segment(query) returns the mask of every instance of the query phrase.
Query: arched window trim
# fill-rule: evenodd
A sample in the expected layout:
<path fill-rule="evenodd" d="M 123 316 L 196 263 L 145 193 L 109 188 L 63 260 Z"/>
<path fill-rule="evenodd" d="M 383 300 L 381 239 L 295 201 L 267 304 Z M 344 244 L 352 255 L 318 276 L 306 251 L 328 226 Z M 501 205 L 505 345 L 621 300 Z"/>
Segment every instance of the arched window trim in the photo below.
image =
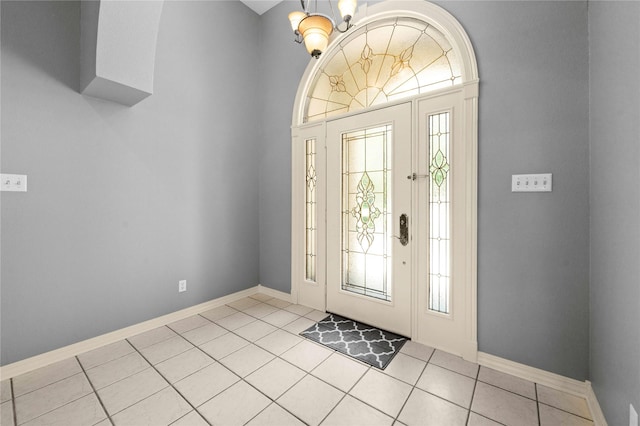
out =
<path fill-rule="evenodd" d="M 418 19 L 434 27 L 444 34 L 456 52 L 460 55 L 463 86 L 473 85 L 477 88 L 478 78 L 478 69 L 472 44 L 461 24 L 448 12 L 439 6 L 426 1 L 420 1 L 389 0 L 370 7 L 361 6 L 356 15 L 356 26 L 363 26 L 376 21 L 401 17 Z M 311 61 L 307 67 L 301 79 L 294 105 L 292 121 L 292 126 L 299 126 L 304 124 L 305 106 L 317 73 L 329 62 L 340 48 L 340 44 L 351 36 L 351 31 L 335 37 L 326 50 L 318 60 Z"/>
<path fill-rule="evenodd" d="M 478 358 L 477 331 L 477 210 L 478 112 L 479 80 L 475 53 L 466 33 L 458 21 L 449 13 L 437 5 L 421 0 L 388 0 L 370 7 L 361 6 L 354 20 L 358 26 L 381 20 L 403 17 L 417 19 L 437 29 L 445 36 L 460 58 L 462 83 L 438 90 L 356 111 L 347 114 L 358 114 L 389 105 L 408 101 L 417 106 L 422 101 L 448 94 L 460 97 L 461 125 L 460 139 L 463 143 L 465 176 L 460 182 L 463 194 L 456 211 L 460 212 L 459 220 L 464 224 L 457 232 L 464 240 L 458 263 L 460 269 L 460 280 L 465 283 L 464 294 L 459 300 L 465 300 L 466 306 L 460 318 L 465 318 L 461 329 L 463 336 L 455 343 L 455 347 L 442 347 L 475 363 Z M 332 58 L 343 42 L 347 42 L 350 32 L 336 37 L 319 59 L 310 61 L 299 84 L 292 115 L 292 249 L 291 300 L 323 311 L 326 306 L 325 262 L 318 262 L 318 275 L 314 282 L 304 279 L 301 274 L 303 264 L 300 255 L 304 246 L 300 233 L 304 222 L 304 186 L 300 178 L 304 176 L 304 152 L 300 141 L 316 136 L 324 140 L 327 122 L 341 116 L 334 116 L 309 123 L 304 122 L 306 102 L 316 80 L 316 75 Z M 423 334 L 418 304 L 414 304 L 412 315 L 412 336 L 417 341 L 434 346 L 442 344 L 436 341 L 432 342 Z M 318 203 L 318 236 L 326 235 L 324 224 L 325 201 L 321 198 Z M 321 165 L 318 169 L 318 194 L 325 193 L 324 175 L 325 171 Z M 319 165 L 326 164 L 324 150 L 319 149 L 317 161 Z M 320 236 L 317 251 L 322 254 L 326 248 L 326 241 Z M 413 293 L 417 295 L 417 284 L 414 283 Z"/>

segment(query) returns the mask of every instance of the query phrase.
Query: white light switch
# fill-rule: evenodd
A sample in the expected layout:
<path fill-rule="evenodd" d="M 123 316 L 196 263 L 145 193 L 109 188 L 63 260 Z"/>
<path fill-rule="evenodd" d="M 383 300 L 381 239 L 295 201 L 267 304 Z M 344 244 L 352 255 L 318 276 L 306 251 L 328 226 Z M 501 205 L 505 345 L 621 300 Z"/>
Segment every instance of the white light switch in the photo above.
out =
<path fill-rule="evenodd" d="M 0 174 L 1 189 L 2 191 L 23 192 L 27 192 L 27 175 L 7 174 Z"/>
<path fill-rule="evenodd" d="M 512 175 L 512 192 L 552 192 L 552 173 L 547 174 L 538 174 L 516 175 Z"/>
<path fill-rule="evenodd" d="M 632 426 L 638 426 L 638 414 L 635 410 L 632 404 L 630 404 L 629 409 L 630 412 L 629 417 L 629 425 Z"/>

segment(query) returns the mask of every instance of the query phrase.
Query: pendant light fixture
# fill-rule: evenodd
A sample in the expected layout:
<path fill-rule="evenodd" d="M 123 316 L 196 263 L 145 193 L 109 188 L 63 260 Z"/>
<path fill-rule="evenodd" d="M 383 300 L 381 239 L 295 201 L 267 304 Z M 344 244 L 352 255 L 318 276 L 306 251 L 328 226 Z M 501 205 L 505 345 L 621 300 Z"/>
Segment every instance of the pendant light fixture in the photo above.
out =
<path fill-rule="evenodd" d="M 334 29 L 342 33 L 344 33 L 352 27 L 351 20 L 355 13 L 357 0 L 339 0 L 338 7 L 343 21 L 336 25 L 334 19 L 326 15 L 317 12 L 317 0 L 315 0 L 315 12 L 308 12 L 308 2 L 306 5 L 304 0 L 300 0 L 303 10 L 291 12 L 289 16 L 290 23 L 295 35 L 295 40 L 298 44 L 304 42 L 306 49 L 316 60 L 326 48 L 329 42 L 329 38 Z M 333 8 L 331 4 L 331 0 L 328 0 L 332 15 L 333 15 Z M 338 27 L 343 23 L 347 24 L 344 30 Z"/>

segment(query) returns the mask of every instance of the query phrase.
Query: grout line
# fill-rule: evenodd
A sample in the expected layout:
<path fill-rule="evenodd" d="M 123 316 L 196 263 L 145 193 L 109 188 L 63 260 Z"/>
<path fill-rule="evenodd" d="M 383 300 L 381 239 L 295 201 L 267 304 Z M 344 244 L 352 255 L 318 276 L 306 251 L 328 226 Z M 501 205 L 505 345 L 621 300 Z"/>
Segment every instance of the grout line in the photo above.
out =
<path fill-rule="evenodd" d="M 471 399 L 469 403 L 469 408 L 468 408 L 466 424 L 468 424 L 470 419 L 471 411 L 472 413 L 471 409 L 475 395 L 477 386 L 479 380 L 478 380 L 480 372 L 480 367 L 478 367 L 472 393 L 471 395 Z"/>
<path fill-rule="evenodd" d="M 18 426 L 17 419 L 16 403 L 15 400 L 14 385 L 13 383 L 14 379 L 12 378 L 8 380 L 10 380 L 11 396 L 12 405 L 13 413 L 13 422 L 15 426 Z"/>
<path fill-rule="evenodd" d="M 107 418 L 113 426 L 113 422 L 102 400 L 90 379 L 84 367 L 81 363 L 77 355 L 75 358 L 79 365 L 88 383 L 89 383 L 94 394 L 98 400 Z"/>
<path fill-rule="evenodd" d="M 534 382 L 534 386 L 536 399 L 535 398 L 536 404 L 536 410 L 538 421 L 538 425 L 541 426 L 540 411 L 540 403 L 538 397 L 538 384 Z"/>

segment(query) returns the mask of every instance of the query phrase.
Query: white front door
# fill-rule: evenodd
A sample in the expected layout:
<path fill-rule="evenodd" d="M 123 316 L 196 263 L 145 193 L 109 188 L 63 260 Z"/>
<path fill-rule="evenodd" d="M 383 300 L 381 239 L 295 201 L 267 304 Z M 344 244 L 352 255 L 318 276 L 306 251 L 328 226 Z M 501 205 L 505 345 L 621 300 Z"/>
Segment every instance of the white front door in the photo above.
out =
<path fill-rule="evenodd" d="M 328 122 L 326 129 L 326 158 L 327 164 L 326 183 L 326 271 L 327 311 L 411 337 L 412 254 L 411 245 L 412 180 L 408 179 L 412 170 L 412 155 L 411 104 L 407 103 Z"/>
<path fill-rule="evenodd" d="M 406 103 L 294 129 L 294 157 L 305 160 L 296 162 L 297 193 L 306 188 L 305 210 L 295 210 L 293 227 L 304 231 L 294 235 L 294 252 L 300 256 L 295 264 L 306 266 L 294 270 L 296 298 L 298 302 L 407 336 L 416 341 L 474 360 L 477 354 L 476 325 L 475 155 L 473 137 L 464 125 L 464 116 L 472 111 L 465 103 L 464 88 L 427 96 Z"/>

